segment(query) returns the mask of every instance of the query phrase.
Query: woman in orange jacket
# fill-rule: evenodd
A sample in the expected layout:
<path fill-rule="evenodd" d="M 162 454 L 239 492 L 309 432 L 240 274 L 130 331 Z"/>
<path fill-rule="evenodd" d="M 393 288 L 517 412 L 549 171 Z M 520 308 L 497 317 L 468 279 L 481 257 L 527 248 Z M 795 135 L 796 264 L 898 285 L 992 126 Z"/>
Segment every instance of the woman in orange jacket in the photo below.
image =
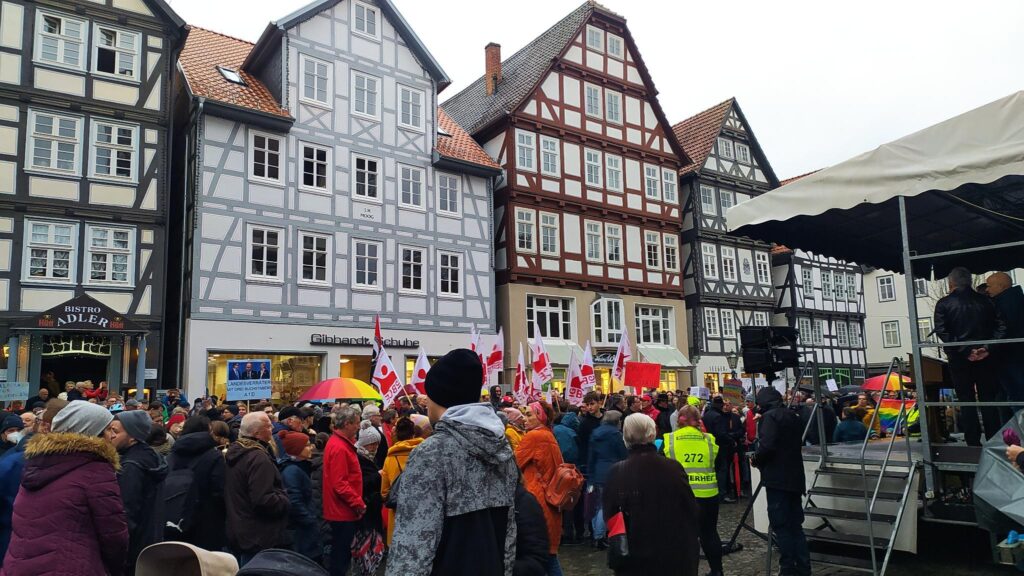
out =
<path fill-rule="evenodd" d="M 552 431 L 554 412 L 551 406 L 542 400 L 530 404 L 526 417 L 526 432 L 515 453 L 526 489 L 533 495 L 541 506 L 548 531 L 550 559 L 547 567 L 549 576 L 563 576 L 557 556 L 562 530 L 562 514 L 558 509 L 547 502 L 545 495 L 546 487 L 553 477 L 558 467 L 563 461 L 560 449 Z"/>
<path fill-rule="evenodd" d="M 394 444 L 389 448 L 382 472 L 381 492 L 382 498 L 386 503 L 391 488 L 399 476 L 403 472 L 410 454 L 414 448 L 423 442 L 424 438 L 417 438 L 415 425 L 409 418 L 403 417 L 397 421 L 393 429 Z M 395 525 L 395 509 L 385 508 L 387 521 L 387 544 L 390 548 Z"/>

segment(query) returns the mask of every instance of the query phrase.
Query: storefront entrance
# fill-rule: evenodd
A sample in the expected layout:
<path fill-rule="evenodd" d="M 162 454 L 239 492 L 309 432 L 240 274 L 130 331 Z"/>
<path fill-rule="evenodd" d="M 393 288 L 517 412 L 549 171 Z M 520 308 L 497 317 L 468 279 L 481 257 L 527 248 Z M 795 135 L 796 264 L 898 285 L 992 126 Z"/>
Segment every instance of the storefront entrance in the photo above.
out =
<path fill-rule="evenodd" d="M 109 382 L 112 347 L 110 338 L 106 336 L 86 334 L 80 335 L 41 335 L 41 357 L 40 370 L 43 375 L 51 371 L 58 382 L 91 380 L 95 385 L 104 380 Z"/>

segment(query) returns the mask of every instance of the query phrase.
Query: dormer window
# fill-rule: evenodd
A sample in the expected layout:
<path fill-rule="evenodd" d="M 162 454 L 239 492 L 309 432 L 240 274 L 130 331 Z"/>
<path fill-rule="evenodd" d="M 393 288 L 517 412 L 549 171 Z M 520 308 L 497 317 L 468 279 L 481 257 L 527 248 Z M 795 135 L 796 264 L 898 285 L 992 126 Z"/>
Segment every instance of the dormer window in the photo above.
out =
<path fill-rule="evenodd" d="M 246 86 L 246 83 L 238 71 L 219 66 L 218 65 L 217 69 L 226 80 L 232 83 L 237 84 L 242 86 Z"/>

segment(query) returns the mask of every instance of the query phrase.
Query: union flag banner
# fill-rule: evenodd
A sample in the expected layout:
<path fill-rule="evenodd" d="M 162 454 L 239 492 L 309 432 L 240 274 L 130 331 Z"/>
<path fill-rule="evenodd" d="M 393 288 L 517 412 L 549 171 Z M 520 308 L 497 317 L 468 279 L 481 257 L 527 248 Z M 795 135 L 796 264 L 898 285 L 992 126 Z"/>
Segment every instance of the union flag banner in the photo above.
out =
<path fill-rule="evenodd" d="M 583 383 L 583 376 L 581 372 L 581 367 L 575 356 L 575 351 L 571 356 L 566 377 L 567 381 L 566 392 L 566 400 L 572 405 L 580 407 L 583 403 L 584 390 Z"/>
<path fill-rule="evenodd" d="M 380 352 L 373 375 L 372 382 L 379 390 L 383 398 L 385 407 L 391 406 L 394 402 L 402 393 L 404 387 L 398 373 L 395 369 L 390 358 L 385 349 L 381 347 Z"/>
<path fill-rule="evenodd" d="M 596 387 L 596 375 L 594 367 L 592 352 L 589 340 L 588 340 L 585 348 L 582 362 L 580 366 L 583 392 L 588 392 Z"/>
<path fill-rule="evenodd" d="M 544 391 L 544 385 L 552 379 L 554 375 L 549 356 L 545 349 L 539 326 L 535 320 L 534 325 L 534 340 L 531 345 L 532 365 L 533 371 L 532 380 L 534 389 Z"/>
<path fill-rule="evenodd" d="M 425 380 L 430 367 L 430 363 L 424 350 L 420 347 L 420 352 L 413 371 L 411 382 L 410 384 L 415 388 L 418 394 L 425 394 Z"/>
<path fill-rule="evenodd" d="M 516 367 L 513 389 L 513 396 L 518 405 L 526 405 L 530 396 L 531 387 L 527 376 L 522 345 L 520 342 L 518 359 Z"/>

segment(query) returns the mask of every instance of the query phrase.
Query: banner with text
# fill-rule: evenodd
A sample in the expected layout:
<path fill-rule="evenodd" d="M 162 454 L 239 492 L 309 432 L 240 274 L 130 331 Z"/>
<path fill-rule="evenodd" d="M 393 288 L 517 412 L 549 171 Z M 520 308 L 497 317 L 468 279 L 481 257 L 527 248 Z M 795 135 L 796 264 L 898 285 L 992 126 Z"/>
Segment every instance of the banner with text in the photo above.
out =
<path fill-rule="evenodd" d="M 272 397 L 271 368 L 271 359 L 250 359 L 248 360 L 228 360 L 227 365 L 227 380 L 226 401 L 238 401 L 268 399 Z"/>
<path fill-rule="evenodd" d="M 19 382 L 5 381 L 0 383 L 0 401 L 6 402 L 19 401 L 26 401 L 29 396 L 29 390 L 30 386 L 29 382 Z"/>

